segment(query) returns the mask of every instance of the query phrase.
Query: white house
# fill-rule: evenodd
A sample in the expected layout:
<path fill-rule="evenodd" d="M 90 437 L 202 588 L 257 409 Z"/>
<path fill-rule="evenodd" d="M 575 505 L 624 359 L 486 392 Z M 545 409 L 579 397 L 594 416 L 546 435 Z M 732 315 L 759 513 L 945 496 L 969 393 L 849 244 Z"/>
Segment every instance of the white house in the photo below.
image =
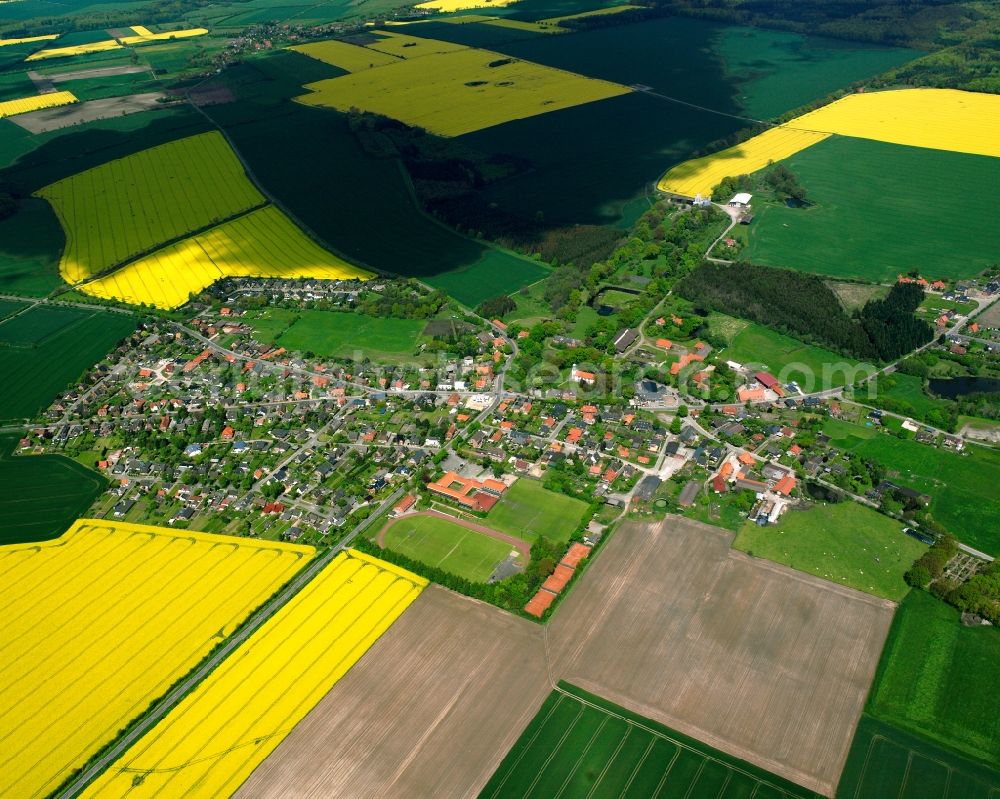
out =
<path fill-rule="evenodd" d="M 750 193 L 742 192 L 737 194 L 728 202 L 728 206 L 735 207 L 745 208 L 750 206 L 752 198 Z"/>

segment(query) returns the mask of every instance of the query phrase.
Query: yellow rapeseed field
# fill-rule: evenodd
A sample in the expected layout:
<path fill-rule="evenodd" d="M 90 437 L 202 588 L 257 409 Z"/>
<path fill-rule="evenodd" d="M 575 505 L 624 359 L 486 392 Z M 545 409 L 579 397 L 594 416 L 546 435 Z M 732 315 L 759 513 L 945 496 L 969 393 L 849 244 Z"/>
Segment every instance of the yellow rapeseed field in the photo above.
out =
<path fill-rule="evenodd" d="M 429 0 L 418 4 L 414 7 L 423 10 L 436 10 L 445 13 L 471 9 L 505 7 L 518 1 L 516 0 Z"/>
<path fill-rule="evenodd" d="M 32 54 L 24 60 L 33 61 L 81 55 L 98 52 L 104 52 L 122 47 L 117 41 L 111 39 L 102 41 L 56 48 L 44 49 Z"/>
<path fill-rule="evenodd" d="M 342 553 L 166 717 L 88 788 L 83 796 L 94 799 L 169 797 L 217 799 L 230 796 L 294 727 L 406 609 L 427 584 L 424 578 L 355 551 Z"/>
<path fill-rule="evenodd" d="M 44 35 L 28 37 L 0 39 L 0 47 L 28 43 L 53 40 L 58 38 L 58 34 L 52 34 L 50 35 Z"/>
<path fill-rule="evenodd" d="M 179 30 L 160 33 L 155 33 L 140 25 L 134 25 L 130 27 L 136 35 L 123 37 L 119 40 L 126 45 L 135 45 L 149 42 L 164 41 L 175 39 L 189 38 L 206 35 L 209 31 L 204 28 L 196 28 Z"/>
<path fill-rule="evenodd" d="M 918 88 L 853 94 L 793 120 L 787 125 L 797 128 L 871 139 L 898 144 L 989 156 L 1000 157 L 1000 95 L 979 93 L 948 89 Z"/>
<path fill-rule="evenodd" d="M 377 66 L 394 63 L 399 60 L 396 57 L 364 47 L 337 40 L 328 40 L 293 46 L 291 49 L 320 61 L 336 66 L 349 72 L 355 72 Z"/>
<path fill-rule="evenodd" d="M 765 167 L 768 163 L 786 158 L 827 138 L 829 134 L 794 129 L 790 127 L 776 127 L 733 147 L 699 158 L 684 162 L 670 169 L 659 181 L 658 188 L 662 191 L 690 197 L 701 195 L 706 198 L 710 196 L 713 188 L 726 177 L 751 173 Z M 714 198 L 723 201 L 729 198 Z"/>
<path fill-rule="evenodd" d="M 734 147 L 672 167 L 659 181 L 660 190 L 692 197 L 701 194 L 707 197 L 724 177 L 753 172 L 821 141 L 831 134 L 871 139 L 896 144 L 1000 157 L 1000 96 L 947 89 L 920 88 L 852 94 L 792 120 Z"/>
<path fill-rule="evenodd" d="M 470 49 L 464 45 L 423 37 L 409 35 L 392 31 L 380 31 L 378 40 L 365 45 L 365 49 L 370 50 L 392 56 L 395 60 L 404 59 L 412 59 L 434 54 L 462 51 Z"/>
<path fill-rule="evenodd" d="M 80 520 L 61 539 L 0 547 L 0 790 L 5 797 L 45 797 L 187 672 L 264 601 L 309 561 L 313 548 L 97 520 Z"/>
<path fill-rule="evenodd" d="M 428 44 L 406 49 L 405 44 L 415 38 L 399 36 L 392 44 L 381 42 L 370 47 L 395 48 L 405 57 L 408 49 L 429 48 L 431 52 L 421 57 L 407 57 L 397 63 L 305 85 L 312 93 L 296 99 L 305 104 L 335 108 L 344 112 L 353 107 L 381 114 L 444 136 L 456 136 L 519 119 L 626 94 L 631 90 L 619 84 L 590 78 L 481 49 L 452 46 L 448 52 L 435 51 L 443 46 L 431 40 L 418 40 Z"/>
<path fill-rule="evenodd" d="M 185 234 L 223 221 L 238 213 L 265 203 L 263 197 L 247 178 L 241 164 L 219 132 L 209 132 L 168 143 L 101 165 L 44 187 L 37 194 L 51 203 L 66 234 L 66 244 L 60 264 L 60 273 L 68 283 L 76 283 Z"/>
<path fill-rule="evenodd" d="M 73 92 L 65 91 L 59 91 L 39 95 L 0 102 L 0 118 L 7 117 L 46 108 L 61 106 L 78 102 Z"/>
<path fill-rule="evenodd" d="M 138 305 L 144 304 L 169 309 L 188 302 L 190 292 L 197 293 L 224 276 L 250 276 L 286 278 L 347 279 L 368 279 L 371 273 L 353 265 L 322 249 L 306 236 L 277 208 L 269 206 L 167 247 L 94 281 L 82 284 L 80 289 L 91 295 Z"/>

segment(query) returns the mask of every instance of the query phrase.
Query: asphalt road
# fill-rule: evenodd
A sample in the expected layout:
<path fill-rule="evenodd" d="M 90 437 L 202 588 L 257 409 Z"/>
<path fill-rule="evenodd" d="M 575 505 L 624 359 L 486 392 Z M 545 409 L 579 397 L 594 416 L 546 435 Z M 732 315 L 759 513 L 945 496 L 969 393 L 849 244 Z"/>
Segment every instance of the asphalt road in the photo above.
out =
<path fill-rule="evenodd" d="M 147 715 L 95 761 L 91 763 L 64 788 L 56 794 L 60 799 L 78 796 L 93 781 L 164 717 L 192 690 L 301 590 L 338 554 L 349 546 L 357 536 L 367 529 L 404 495 L 403 489 L 398 489 L 381 503 L 376 512 L 356 527 L 338 544 L 305 567 L 289 584 L 254 613 L 239 631 L 227 639 L 221 647 L 163 697 Z"/>

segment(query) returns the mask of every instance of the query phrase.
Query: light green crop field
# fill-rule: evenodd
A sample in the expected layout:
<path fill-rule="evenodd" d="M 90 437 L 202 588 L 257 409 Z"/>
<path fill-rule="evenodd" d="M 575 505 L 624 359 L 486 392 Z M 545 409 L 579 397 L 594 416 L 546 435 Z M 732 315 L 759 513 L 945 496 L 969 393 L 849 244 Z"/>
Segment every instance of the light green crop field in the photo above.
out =
<path fill-rule="evenodd" d="M 444 519 L 426 516 L 413 516 L 390 522 L 385 532 L 385 547 L 406 556 L 474 582 L 486 582 L 493 572 L 496 565 L 505 559 L 513 549 L 510 545 Z"/>
<path fill-rule="evenodd" d="M 902 532 L 902 524 L 854 502 L 846 501 L 836 504 L 815 504 L 807 510 L 787 510 L 775 524 L 762 527 L 746 521 L 732 544 L 735 548 L 882 598 L 899 601 L 909 590 L 902 576 L 927 547 Z"/>
<path fill-rule="evenodd" d="M 276 343 L 290 350 L 313 353 L 319 356 L 342 357 L 351 357 L 356 353 L 372 356 L 399 356 L 412 354 L 426 322 L 422 320 L 373 317 L 364 314 L 309 310 L 303 310 L 299 316 L 279 337 Z"/>
<path fill-rule="evenodd" d="M 777 377 L 784 383 L 796 381 L 804 392 L 808 392 L 841 386 L 855 381 L 872 373 L 876 369 L 871 366 L 864 367 L 853 360 L 827 349 L 807 344 L 758 324 L 735 320 L 736 324 L 728 326 L 729 333 L 736 330 L 740 324 L 745 325 L 731 337 L 730 345 L 719 353 L 721 358 L 764 369 Z M 722 324 L 716 319 L 712 327 Z"/>
<path fill-rule="evenodd" d="M 970 445 L 960 453 L 876 433 L 872 429 L 836 420 L 828 420 L 823 430 L 832 437 L 834 445 L 881 463 L 886 467 L 888 479 L 932 496 L 930 507 L 933 517 L 965 543 L 994 555 L 1000 555 L 1000 504 L 996 500 L 996 488 L 1000 481 L 1000 451 Z"/>
<path fill-rule="evenodd" d="M 548 276 L 549 270 L 544 266 L 528 258 L 498 249 L 491 248 L 486 250 L 478 261 L 466 267 L 424 278 L 424 282 L 447 293 L 466 306 L 473 308 L 486 299 L 513 293 L 522 287 L 535 283 Z"/>
<path fill-rule="evenodd" d="M 995 228 L 995 216 L 989 204 L 972 202 L 971 198 L 987 196 L 1000 180 L 1000 158 L 889 144 L 862 139 L 834 136 L 783 161 L 798 178 L 814 205 L 804 210 L 757 202 L 744 256 L 756 262 L 823 274 L 892 283 L 898 274 L 918 268 L 927 279 L 972 277 L 997 259 L 990 232 Z"/>
<path fill-rule="evenodd" d="M 174 141 L 110 162 L 46 186 L 37 193 L 51 203 L 66 233 L 66 244 L 59 270 L 66 282 L 75 283 L 186 234 L 211 226 L 264 202 L 264 198 L 248 180 L 242 166 L 220 133 L 212 132 Z"/>
<path fill-rule="evenodd" d="M 547 490 L 540 482 L 522 477 L 504 494 L 501 500 L 489 513 L 485 524 L 498 530 L 530 542 L 542 537 L 556 541 L 567 541 L 580 524 L 588 507 L 580 500 Z"/>
<path fill-rule="evenodd" d="M 869 699 L 867 712 L 885 721 L 959 751 L 967 756 L 995 765 L 1000 763 L 1000 693 L 995 689 L 1000 674 L 1000 632 L 993 628 L 971 628 L 960 625 L 958 611 L 922 591 L 913 591 L 900 605 L 887 640 Z"/>

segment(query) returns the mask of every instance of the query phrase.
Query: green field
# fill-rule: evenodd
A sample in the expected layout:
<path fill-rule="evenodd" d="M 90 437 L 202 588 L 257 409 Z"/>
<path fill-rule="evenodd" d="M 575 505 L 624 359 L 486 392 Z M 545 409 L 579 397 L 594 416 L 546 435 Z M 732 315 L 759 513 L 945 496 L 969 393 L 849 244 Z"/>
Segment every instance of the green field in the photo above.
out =
<path fill-rule="evenodd" d="M 349 313 L 309 310 L 304 310 L 276 340 L 278 345 L 297 352 L 311 352 L 318 356 L 349 358 L 358 353 L 363 357 L 399 356 L 412 354 L 426 322 L 420 320 L 373 317 L 360 313 Z"/>
<path fill-rule="evenodd" d="M 887 640 L 869 698 L 867 712 L 884 721 L 958 751 L 966 756 L 996 766 L 1000 761 L 1000 693 L 996 689 L 1000 668 L 1000 632 L 993 628 L 967 628 L 959 623 L 959 612 L 925 592 L 914 590 L 900 605 Z"/>
<path fill-rule="evenodd" d="M 414 516 L 401 519 L 390 524 L 385 534 L 385 544 L 386 548 L 468 580 L 480 583 L 486 582 L 493 572 L 497 564 L 504 560 L 513 549 L 510 545 L 446 520 L 427 516 Z"/>
<path fill-rule="evenodd" d="M 426 278 L 425 282 L 434 287 L 443 290 L 463 304 L 472 308 L 487 299 L 516 292 L 520 288 L 537 282 L 548 276 L 549 270 L 534 260 L 496 249 L 492 249 L 485 251 L 480 260 L 470 266 Z"/>
<path fill-rule="evenodd" d="M 38 307 L 0 324 L 0 370 L 4 375 L 4 391 L 0 397 L 0 419 L 30 418 L 49 405 L 56 396 L 80 377 L 83 372 L 99 360 L 119 341 L 135 329 L 137 320 L 130 315 L 73 308 Z M 30 341 L 28 334 L 32 329 L 37 341 Z"/>
<path fill-rule="evenodd" d="M 755 202 L 755 218 L 748 231 L 748 246 L 743 255 L 751 261 L 836 276 L 888 282 L 916 267 L 929 279 L 972 277 L 997 259 L 989 232 L 995 228 L 995 215 L 987 204 L 952 202 L 943 198 L 987 196 L 1000 179 L 1000 159 L 834 136 L 787 159 L 784 163 L 795 173 L 814 205 L 802 210 Z"/>
<path fill-rule="evenodd" d="M 64 236 L 57 218 L 47 203 L 38 199 L 27 199 L 18 203 L 16 213 L 0 221 L 0 292 L 36 296 L 45 296 L 63 283 L 58 273 L 58 263 L 64 240 Z"/>
<path fill-rule="evenodd" d="M 727 327 L 729 332 L 735 331 L 740 324 L 745 325 L 731 338 L 729 346 L 719 352 L 721 358 L 768 371 L 785 383 L 796 380 L 802 390 L 807 393 L 852 383 L 874 371 L 874 367 L 863 368 L 854 361 L 832 351 L 820 347 L 809 345 L 759 324 L 736 320 L 736 324 Z M 716 320 L 712 322 L 713 329 L 721 323 Z"/>
<path fill-rule="evenodd" d="M 860 720 L 836 795 L 837 799 L 994 799 L 1000 792 L 1000 772 L 973 762 L 865 714 Z"/>
<path fill-rule="evenodd" d="M 934 517 L 961 540 L 990 554 L 1000 555 L 1000 504 L 996 500 L 996 488 L 1000 481 L 1000 451 L 969 445 L 961 454 L 875 432 L 871 429 L 830 419 L 823 429 L 833 439 L 832 444 L 883 464 L 890 480 L 926 493 L 932 497 L 930 509 Z"/>
<path fill-rule="evenodd" d="M 900 373 L 880 376 L 877 380 L 877 395 L 878 399 L 891 401 L 891 411 L 905 415 L 913 415 L 917 418 L 924 418 L 928 412 L 940 409 L 945 411 L 952 402 L 934 397 L 925 392 L 923 378 Z"/>
<path fill-rule="evenodd" d="M 29 306 L 27 302 L 16 300 L 0 299 L 0 321 L 15 313 Z"/>
<path fill-rule="evenodd" d="M 547 490 L 540 482 L 521 477 L 503 496 L 501 500 L 489 513 L 486 524 L 498 530 L 531 542 L 542 536 L 554 541 L 566 542 L 583 520 L 588 505 L 580 500 Z"/>
<path fill-rule="evenodd" d="M 834 504 L 815 504 L 807 510 L 787 510 L 775 524 L 762 527 L 748 521 L 744 523 L 733 543 L 735 548 L 879 597 L 897 601 L 903 598 L 909 589 L 902 576 L 926 549 L 925 545 L 902 533 L 903 525 L 871 509 L 850 501 Z"/>
<path fill-rule="evenodd" d="M 0 482 L 4 487 L 0 500 L 0 544 L 6 544 L 45 540 L 58 537 L 84 512 L 107 485 L 106 479 L 101 475 L 68 458 L 58 455 L 38 455 L 15 457 L 10 454 L 19 439 L 15 436 L 0 438 Z"/>
<path fill-rule="evenodd" d="M 652 797 L 715 797 L 769 799 L 819 796 L 810 791 L 569 684 L 560 681 L 478 796 L 482 799 L 541 799 L 545 797 L 587 797 L 591 799 L 648 799 Z"/>

